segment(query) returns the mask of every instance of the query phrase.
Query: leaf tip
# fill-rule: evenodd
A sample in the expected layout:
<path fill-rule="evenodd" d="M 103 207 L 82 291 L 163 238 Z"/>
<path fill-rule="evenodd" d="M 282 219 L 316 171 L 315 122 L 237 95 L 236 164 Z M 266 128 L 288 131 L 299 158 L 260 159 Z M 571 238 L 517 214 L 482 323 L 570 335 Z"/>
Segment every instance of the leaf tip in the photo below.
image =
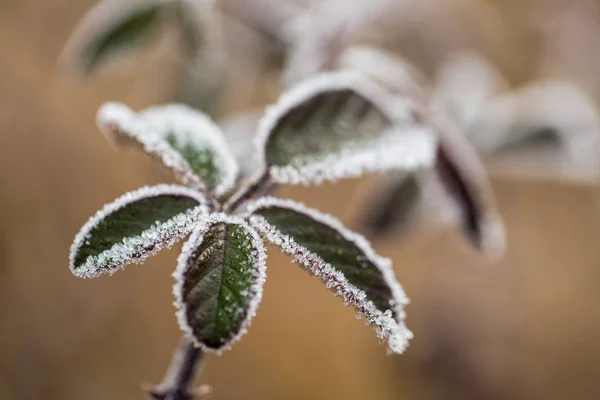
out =
<path fill-rule="evenodd" d="M 108 141 L 115 144 L 120 145 L 126 142 L 122 136 L 127 133 L 125 126 L 131 123 L 135 116 L 135 112 L 125 105 L 118 102 L 108 102 L 99 107 L 96 117 L 96 123 L 98 128 Z"/>

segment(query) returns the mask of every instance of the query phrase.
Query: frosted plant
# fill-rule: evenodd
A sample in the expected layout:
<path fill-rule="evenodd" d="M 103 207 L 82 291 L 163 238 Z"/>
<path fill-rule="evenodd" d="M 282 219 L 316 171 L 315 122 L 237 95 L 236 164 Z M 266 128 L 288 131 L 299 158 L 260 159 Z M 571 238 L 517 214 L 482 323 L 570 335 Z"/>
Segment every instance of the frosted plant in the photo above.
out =
<path fill-rule="evenodd" d="M 598 158 L 600 151 L 600 119 L 596 105 L 586 90 L 575 82 L 562 78 L 545 79 L 531 82 L 522 87 L 511 89 L 497 70 L 482 55 L 471 52 L 461 52 L 451 57 L 441 66 L 433 95 L 434 102 L 462 128 L 468 139 L 486 160 L 490 174 L 522 178 L 548 179 L 591 184 L 598 182 L 600 169 Z"/>
<path fill-rule="evenodd" d="M 414 172 L 401 172 L 390 178 L 390 182 L 370 199 L 367 213 L 363 218 L 364 227 L 373 235 L 381 234 L 391 230 L 406 232 L 409 228 L 424 219 L 429 222 L 457 222 L 468 240 L 476 249 L 497 254 L 504 249 L 504 241 L 502 223 L 497 213 L 492 193 L 485 170 L 475 150 L 457 124 L 444 113 L 437 104 L 418 69 L 405 60 L 389 52 L 369 46 L 354 46 L 343 51 L 331 67 L 352 70 L 377 82 L 384 87 L 393 98 L 403 99 L 407 97 L 412 100 L 412 117 L 426 125 L 438 138 L 438 145 L 434 161 L 430 167 Z"/>
<path fill-rule="evenodd" d="M 89 77 L 118 66 L 131 65 L 138 68 L 139 63 L 129 62 L 135 54 L 150 47 L 166 36 L 169 45 L 161 47 L 162 53 L 175 58 L 177 62 L 173 72 L 175 84 L 173 96 L 174 101 L 186 103 L 213 115 L 219 114 L 219 98 L 227 88 L 228 68 L 248 59 L 239 59 L 238 50 L 247 48 L 248 36 L 243 29 L 234 29 L 238 26 L 249 27 L 257 36 L 258 44 L 264 48 L 253 55 L 260 67 L 272 68 L 274 60 L 278 60 L 275 66 L 280 69 L 295 27 L 295 23 L 308 7 L 308 0 L 100 0 L 82 19 L 74 31 L 61 55 L 59 64 L 62 70 L 80 77 Z"/>
<path fill-rule="evenodd" d="M 363 72 L 385 76 L 384 83 L 401 91 L 413 93 L 421 89 L 420 97 L 429 103 L 432 114 L 441 118 L 446 136 L 442 136 L 440 150 L 447 149 L 445 179 L 453 179 L 454 192 L 462 198 L 464 222 L 476 221 L 476 215 L 482 210 L 492 210 L 489 193 L 486 189 L 484 167 L 490 175 L 502 177 L 553 180 L 594 185 L 599 180 L 600 119 L 596 105 L 583 88 L 575 83 L 564 79 L 549 79 L 536 81 L 512 90 L 503 76 L 482 54 L 472 51 L 462 51 L 451 54 L 440 67 L 437 76 L 427 89 L 422 76 L 403 60 L 386 53 L 352 48 L 340 57 L 340 64 Z M 391 178 L 368 202 L 372 207 L 364 220 L 365 225 L 372 235 L 393 231 L 403 233 L 430 220 L 432 213 L 431 205 L 425 201 L 428 197 L 444 201 L 437 187 L 429 181 L 424 183 L 420 174 L 399 174 Z M 480 236 L 485 247 L 497 248 L 501 242 L 498 223 L 493 222 L 493 214 L 485 211 L 482 226 L 488 233 Z M 472 150 L 477 151 L 484 163 L 478 162 Z M 452 219 L 452 214 L 440 217 Z M 472 222 L 465 226 L 476 227 Z M 427 194 L 432 190 L 436 195 Z"/>
<path fill-rule="evenodd" d="M 139 263 L 159 251 L 189 236 L 178 259 L 174 287 L 178 320 L 186 338 L 163 383 L 149 390 L 156 399 L 187 399 L 194 370 L 204 353 L 222 353 L 245 333 L 259 305 L 266 276 L 265 240 L 276 246 L 316 277 L 348 306 L 353 306 L 393 354 L 403 352 L 412 336 L 404 323 L 407 298 L 394 276 L 390 260 L 377 255 L 365 238 L 348 230 L 335 218 L 295 202 L 264 196 L 276 184 L 306 184 L 357 176 L 363 173 L 390 170 L 413 171 L 430 166 L 435 160 L 437 141 L 426 127 L 410 121 L 412 106 L 411 101 L 387 94 L 386 90 L 362 75 L 348 72 L 321 74 L 305 81 L 284 94 L 276 104 L 268 108 L 258 125 L 258 134 L 254 146 L 254 170 L 250 179 L 242 176 L 219 127 L 203 114 L 183 105 L 167 105 L 136 112 L 121 104 L 107 103 L 99 110 L 97 121 L 102 132 L 117 144 L 134 144 L 169 168 L 184 185 L 161 185 L 143 188 L 125 195 L 106 206 L 86 223 L 76 237 L 71 249 L 70 268 L 77 277 L 88 278 L 112 273 L 132 263 Z"/>

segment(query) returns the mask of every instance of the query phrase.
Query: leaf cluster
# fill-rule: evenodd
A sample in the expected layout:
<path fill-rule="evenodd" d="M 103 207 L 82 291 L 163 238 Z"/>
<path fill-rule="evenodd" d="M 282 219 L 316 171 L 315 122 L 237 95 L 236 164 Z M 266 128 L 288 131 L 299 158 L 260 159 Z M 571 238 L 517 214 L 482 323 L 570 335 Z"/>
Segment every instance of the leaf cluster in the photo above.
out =
<path fill-rule="evenodd" d="M 394 276 L 390 261 L 377 255 L 365 238 L 348 230 L 336 219 L 296 202 L 265 196 L 277 184 L 314 184 L 380 171 L 414 171 L 434 165 L 437 146 L 436 137 L 427 128 L 410 119 L 410 101 L 392 95 L 363 75 L 350 72 L 324 73 L 297 85 L 266 111 L 260 122 L 254 147 L 255 168 L 250 178 L 242 175 L 219 127 L 207 115 L 183 105 L 157 106 L 137 113 L 120 103 L 107 103 L 99 110 L 97 119 L 100 130 L 111 140 L 119 144 L 136 146 L 171 170 L 182 185 L 157 185 L 128 193 L 106 206 L 87 222 L 76 237 L 71 250 L 71 270 L 76 276 L 90 278 L 116 271 L 131 263 L 140 262 L 162 249 L 189 236 L 178 259 L 174 288 L 178 319 L 183 330 L 207 351 L 223 351 L 244 333 L 259 305 L 266 276 L 266 257 L 264 241 L 272 243 L 322 282 L 347 304 L 355 307 L 358 313 L 388 345 L 391 352 L 403 352 L 411 335 L 404 323 L 407 298 Z"/>

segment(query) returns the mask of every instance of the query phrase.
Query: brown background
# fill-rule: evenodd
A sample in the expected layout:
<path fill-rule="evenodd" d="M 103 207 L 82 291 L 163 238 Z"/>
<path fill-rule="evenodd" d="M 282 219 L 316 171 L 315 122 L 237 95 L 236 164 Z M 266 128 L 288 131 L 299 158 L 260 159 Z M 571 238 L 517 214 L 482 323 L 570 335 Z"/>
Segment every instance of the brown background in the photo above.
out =
<path fill-rule="evenodd" d="M 546 183 L 494 181 L 509 236 L 509 252 L 502 262 L 485 262 L 470 253 L 451 229 L 400 241 L 392 240 L 374 244 L 381 253 L 394 259 L 397 274 L 411 298 L 408 323 L 417 336 L 404 356 L 387 356 L 369 329 L 317 282 L 271 248 L 264 300 L 247 336 L 223 357 L 210 356 L 202 380 L 213 385 L 219 399 L 600 399 L 600 217 L 596 189 Z M 93 1 L 45 0 L 1 0 L 0 11 L 0 399 L 45 400 L 143 399 L 140 383 L 160 380 L 180 335 L 172 309 L 171 277 L 177 250 L 167 251 L 140 267 L 134 266 L 109 278 L 87 281 L 75 279 L 67 268 L 68 249 L 75 232 L 96 209 L 122 193 L 142 185 L 164 181 L 169 178 L 139 154 L 114 152 L 97 131 L 94 123 L 95 111 L 103 101 L 118 99 L 136 108 L 166 100 L 175 63 L 163 58 L 139 57 L 136 74 L 118 73 L 81 83 L 56 78 L 55 61 L 74 24 Z M 316 189 L 291 188 L 280 193 L 325 209 L 351 224 L 356 208 L 346 199 L 362 199 L 370 184 L 350 182 Z M 522 53 L 512 54 L 523 67 L 517 80 L 530 75 L 531 41 L 521 40 Z M 527 19 L 515 0 L 503 6 L 503 17 L 510 18 L 517 31 Z"/>

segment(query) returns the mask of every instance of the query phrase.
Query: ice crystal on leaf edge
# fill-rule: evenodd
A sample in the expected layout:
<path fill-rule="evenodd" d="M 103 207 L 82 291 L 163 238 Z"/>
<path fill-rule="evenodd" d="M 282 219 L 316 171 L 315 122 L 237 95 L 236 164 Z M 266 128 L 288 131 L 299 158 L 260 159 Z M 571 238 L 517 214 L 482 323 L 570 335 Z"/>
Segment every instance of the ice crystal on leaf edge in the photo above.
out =
<path fill-rule="evenodd" d="M 219 213 L 214 213 L 205 217 L 195 229 L 188 241 L 184 245 L 178 258 L 176 270 L 172 275 L 176 281 L 173 287 L 173 293 L 175 297 L 176 316 L 181 329 L 202 351 L 220 354 L 224 351 L 230 349 L 232 344 L 240 340 L 242 336 L 246 334 L 251 321 L 255 315 L 262 299 L 263 287 L 266 280 L 266 251 L 263 241 L 255 230 L 242 218 Z M 184 280 L 188 260 L 196 248 L 202 243 L 204 236 L 213 225 L 219 223 L 223 223 L 241 226 L 252 237 L 252 252 L 255 262 L 255 279 L 249 290 L 248 296 L 249 300 L 246 318 L 242 321 L 241 328 L 227 344 L 217 350 L 207 347 L 196 339 L 186 317 L 186 304 L 182 297 Z"/>
<path fill-rule="evenodd" d="M 395 277 L 390 260 L 375 253 L 368 241 L 364 237 L 349 230 L 343 226 L 341 222 L 332 216 L 307 207 L 300 203 L 289 200 L 284 200 L 271 197 L 264 197 L 250 204 L 247 211 L 251 225 L 259 231 L 271 243 L 281 248 L 283 252 L 293 257 L 293 261 L 304 266 L 324 283 L 326 287 L 335 291 L 337 295 L 341 296 L 345 305 L 351 305 L 355 307 L 359 316 L 364 317 L 367 325 L 372 326 L 379 338 L 387 341 L 390 353 L 403 353 L 413 335 L 404 322 L 405 316 L 404 305 L 408 304 L 409 300 L 401 286 Z M 366 293 L 348 282 L 347 278 L 341 272 L 304 247 L 299 245 L 289 236 L 281 233 L 263 217 L 251 214 L 264 207 L 280 207 L 290 209 L 309 216 L 316 221 L 332 228 L 339 232 L 345 239 L 357 246 L 380 271 L 385 281 L 392 291 L 393 303 L 389 306 L 395 311 L 399 321 L 394 320 L 391 308 L 384 312 L 378 310 L 372 302 L 366 299 Z"/>
<path fill-rule="evenodd" d="M 87 221 L 76 236 L 70 250 L 70 269 L 74 275 L 84 278 L 93 278 L 106 273 L 112 274 L 130 263 L 143 263 L 147 258 L 172 245 L 190 233 L 195 225 L 209 210 L 206 204 L 206 199 L 197 191 L 178 185 L 164 185 L 146 186 L 123 195 L 106 205 Z M 198 206 L 186 213 L 180 214 L 162 223 L 157 224 L 150 229 L 145 230 L 140 236 L 125 238 L 121 242 L 95 256 L 88 258 L 84 264 L 75 267 L 75 258 L 78 251 L 89 237 L 92 230 L 109 215 L 126 206 L 140 200 L 162 195 L 177 195 L 189 197 L 199 202 Z M 108 269 L 99 267 L 108 259 L 114 260 L 114 267 Z M 152 248 L 152 249 L 136 256 L 135 247 Z"/>

